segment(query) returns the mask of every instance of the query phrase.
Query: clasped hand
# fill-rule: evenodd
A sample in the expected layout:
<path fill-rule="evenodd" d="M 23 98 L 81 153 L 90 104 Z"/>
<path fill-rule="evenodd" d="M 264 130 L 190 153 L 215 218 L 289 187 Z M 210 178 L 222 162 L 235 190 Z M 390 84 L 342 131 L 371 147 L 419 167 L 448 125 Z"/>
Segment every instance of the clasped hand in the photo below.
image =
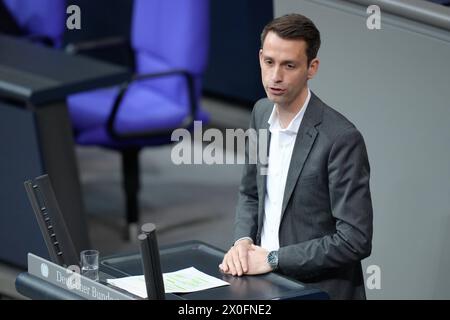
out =
<path fill-rule="evenodd" d="M 267 261 L 268 251 L 262 247 L 254 245 L 249 239 L 244 239 L 239 241 L 226 253 L 222 262 L 219 267 L 222 272 L 235 276 L 264 274 L 272 271 L 272 270 Z"/>

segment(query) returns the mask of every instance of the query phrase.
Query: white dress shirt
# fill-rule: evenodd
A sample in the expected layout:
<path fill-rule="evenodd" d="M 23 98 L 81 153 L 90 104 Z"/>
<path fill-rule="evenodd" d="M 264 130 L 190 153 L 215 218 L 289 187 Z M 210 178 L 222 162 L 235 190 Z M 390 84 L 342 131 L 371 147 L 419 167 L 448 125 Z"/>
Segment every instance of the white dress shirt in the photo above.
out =
<path fill-rule="evenodd" d="M 282 128 L 279 120 L 277 107 L 275 104 L 268 122 L 271 135 L 270 142 L 268 162 L 268 172 L 266 186 L 265 203 L 264 205 L 265 213 L 261 237 L 261 247 L 270 251 L 279 249 L 279 230 L 281 219 L 281 215 L 284 192 L 291 158 L 297 134 L 310 99 L 311 94 L 308 87 L 308 94 L 303 106 L 285 129 Z"/>

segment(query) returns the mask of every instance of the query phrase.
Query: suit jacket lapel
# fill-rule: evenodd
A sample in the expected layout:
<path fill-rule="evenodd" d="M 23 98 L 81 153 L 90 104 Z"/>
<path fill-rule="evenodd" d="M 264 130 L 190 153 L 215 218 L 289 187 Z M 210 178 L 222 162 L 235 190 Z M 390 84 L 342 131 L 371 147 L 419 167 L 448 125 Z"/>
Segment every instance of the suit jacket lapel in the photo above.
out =
<path fill-rule="evenodd" d="M 320 101 L 314 93 L 311 93 L 311 98 L 298 132 L 295 143 L 291 159 L 287 177 L 282 206 L 281 219 L 282 219 L 290 198 L 300 176 L 307 158 L 317 136 L 318 132 L 315 126 L 321 122 L 322 117 L 323 107 Z"/>

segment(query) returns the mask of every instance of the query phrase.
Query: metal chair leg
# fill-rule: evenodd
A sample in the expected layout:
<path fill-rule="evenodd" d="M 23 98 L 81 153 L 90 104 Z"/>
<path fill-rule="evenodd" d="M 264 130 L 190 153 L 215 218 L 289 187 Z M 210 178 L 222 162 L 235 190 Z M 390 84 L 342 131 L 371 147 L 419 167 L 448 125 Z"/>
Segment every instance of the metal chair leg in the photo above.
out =
<path fill-rule="evenodd" d="M 122 151 L 122 168 L 123 186 L 125 191 L 126 201 L 126 215 L 127 225 L 125 238 L 132 241 L 137 241 L 139 217 L 139 205 L 138 196 L 140 188 L 139 163 L 139 153 L 140 149 L 136 149 L 127 149 Z"/>

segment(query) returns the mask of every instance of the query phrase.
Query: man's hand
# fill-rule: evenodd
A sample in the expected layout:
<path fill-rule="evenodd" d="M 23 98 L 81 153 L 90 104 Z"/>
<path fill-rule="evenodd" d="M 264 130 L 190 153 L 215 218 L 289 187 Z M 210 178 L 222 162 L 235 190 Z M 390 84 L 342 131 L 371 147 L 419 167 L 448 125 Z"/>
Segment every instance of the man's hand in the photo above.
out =
<path fill-rule="evenodd" d="M 224 273 L 235 275 L 242 276 L 243 274 L 248 272 L 248 255 L 250 250 L 252 250 L 252 241 L 248 239 L 242 239 L 235 244 L 225 255 L 223 260 L 219 267 Z"/>
<path fill-rule="evenodd" d="M 251 244 L 251 250 L 248 251 L 248 271 L 245 273 L 248 275 L 254 275 L 267 273 L 272 271 L 272 269 L 268 263 L 267 258 L 269 251 L 261 247 Z"/>
<path fill-rule="evenodd" d="M 245 239 L 240 241 L 228 251 L 219 267 L 224 273 L 240 276 L 244 274 L 251 275 L 263 274 L 273 271 L 267 261 L 268 252 L 269 251 L 259 246 L 253 245 L 250 240 Z"/>

